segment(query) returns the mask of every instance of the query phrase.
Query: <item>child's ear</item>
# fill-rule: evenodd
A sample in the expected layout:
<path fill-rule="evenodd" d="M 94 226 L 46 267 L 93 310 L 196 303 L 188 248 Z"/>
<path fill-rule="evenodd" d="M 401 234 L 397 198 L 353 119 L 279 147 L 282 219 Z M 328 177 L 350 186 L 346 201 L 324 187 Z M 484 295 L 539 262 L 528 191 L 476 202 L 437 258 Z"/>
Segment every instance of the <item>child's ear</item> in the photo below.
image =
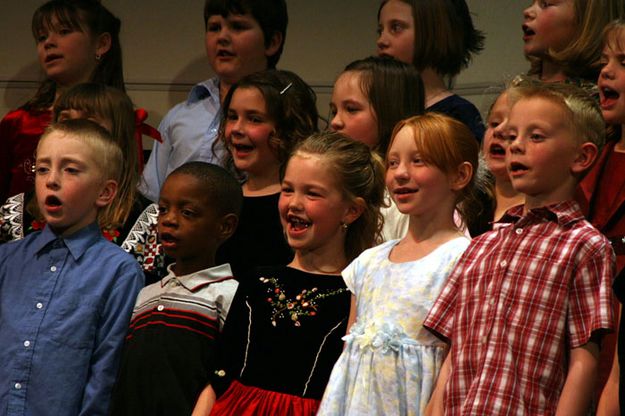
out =
<path fill-rule="evenodd" d="M 104 32 L 97 37 L 96 42 L 96 56 L 101 56 L 105 54 L 110 50 L 112 43 L 112 39 L 110 33 Z"/>
<path fill-rule="evenodd" d="M 221 241 L 224 241 L 230 237 L 235 231 L 238 224 L 238 217 L 233 213 L 229 213 L 222 217 L 220 221 L 219 228 L 219 234 L 218 236 Z"/>
<path fill-rule="evenodd" d="M 114 180 L 110 179 L 105 181 L 100 192 L 96 201 L 96 206 L 101 208 L 106 206 L 110 204 L 115 196 L 117 192 L 118 188 L 118 183 Z"/>
<path fill-rule="evenodd" d="M 465 161 L 458 166 L 456 173 L 450 176 L 450 185 L 452 190 L 456 191 L 460 191 L 468 185 L 471 180 L 473 176 L 473 167 L 470 163 Z"/>
<path fill-rule="evenodd" d="M 343 224 L 349 225 L 358 219 L 366 209 L 366 203 L 364 199 L 358 196 L 351 204 L 346 213 L 343 219 Z"/>
<path fill-rule="evenodd" d="M 274 32 L 266 47 L 265 48 L 265 55 L 266 57 L 270 57 L 276 54 L 280 48 L 284 40 L 283 37 L 282 33 L 278 32 Z"/>
<path fill-rule="evenodd" d="M 585 142 L 580 145 L 577 156 L 573 162 L 570 170 L 574 173 L 583 173 L 591 167 L 595 161 L 598 155 L 598 147 L 594 143 L 590 142 Z"/>

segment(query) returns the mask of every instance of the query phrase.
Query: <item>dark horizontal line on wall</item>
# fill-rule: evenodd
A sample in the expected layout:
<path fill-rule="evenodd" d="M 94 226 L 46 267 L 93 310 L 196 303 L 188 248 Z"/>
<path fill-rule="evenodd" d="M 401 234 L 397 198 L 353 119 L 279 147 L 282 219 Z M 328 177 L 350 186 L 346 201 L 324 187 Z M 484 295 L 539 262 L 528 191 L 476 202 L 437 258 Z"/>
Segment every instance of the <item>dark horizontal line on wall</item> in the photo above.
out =
<path fill-rule="evenodd" d="M 132 82 L 126 82 L 126 87 L 128 91 L 150 91 L 159 92 L 182 91 L 187 92 L 194 84 L 186 83 L 170 83 L 148 82 Z M 454 91 L 461 95 L 470 95 L 495 94 L 501 89 L 493 86 L 498 83 L 486 82 L 478 82 L 476 83 L 459 83 L 454 86 Z M 39 85 L 39 81 L 25 80 L 6 80 L 0 79 L 0 88 L 7 89 L 36 89 Z M 323 84 L 319 83 L 310 85 L 317 93 L 326 94 L 331 94 L 333 85 L 331 84 Z"/>

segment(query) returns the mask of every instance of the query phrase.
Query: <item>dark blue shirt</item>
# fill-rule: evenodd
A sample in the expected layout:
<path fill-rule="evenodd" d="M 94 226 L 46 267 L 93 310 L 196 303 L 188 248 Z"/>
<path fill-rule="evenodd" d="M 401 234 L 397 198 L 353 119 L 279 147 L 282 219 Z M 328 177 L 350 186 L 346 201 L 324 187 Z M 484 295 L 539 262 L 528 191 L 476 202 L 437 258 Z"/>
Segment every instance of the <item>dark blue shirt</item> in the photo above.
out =
<path fill-rule="evenodd" d="M 485 131 L 485 127 L 478 109 L 472 103 L 460 96 L 453 94 L 427 108 L 426 111 L 436 112 L 445 114 L 467 125 L 475 137 L 477 141 L 481 143 Z"/>
<path fill-rule="evenodd" d="M 21 240 L 0 245 L 0 415 L 103 415 L 107 413 L 113 384 L 117 373 L 121 349 L 136 296 L 142 287 L 144 278 L 137 262 L 128 254 L 102 237 L 98 226 L 94 223 L 68 237 L 59 237 L 48 227 Z"/>

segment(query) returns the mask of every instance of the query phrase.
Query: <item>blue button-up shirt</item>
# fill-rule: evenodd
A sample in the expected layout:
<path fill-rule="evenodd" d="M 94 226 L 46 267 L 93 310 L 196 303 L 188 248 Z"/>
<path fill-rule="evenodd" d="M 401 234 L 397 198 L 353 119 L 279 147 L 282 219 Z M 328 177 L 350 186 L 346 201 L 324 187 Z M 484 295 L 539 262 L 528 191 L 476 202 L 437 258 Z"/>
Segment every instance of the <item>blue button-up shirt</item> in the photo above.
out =
<path fill-rule="evenodd" d="M 66 238 L 59 237 L 48 227 L 23 239 L 0 245 L 0 415 L 107 415 L 111 392 L 118 369 L 120 350 L 126 334 L 130 316 L 137 294 L 143 286 L 143 276 L 139 266 L 131 256 L 102 237 L 98 227 L 95 223 Z"/>
<path fill-rule="evenodd" d="M 157 203 L 161 188 L 167 176 L 176 168 L 189 161 L 200 161 L 219 164 L 221 157 L 221 151 L 216 157 L 213 153 L 212 146 L 217 136 L 221 118 L 221 108 L 219 92 L 219 82 L 215 77 L 194 86 L 185 102 L 179 103 L 170 110 L 163 119 L 159 126 L 163 143 L 155 142 L 150 157 L 145 165 L 139 189 L 144 196 Z"/>

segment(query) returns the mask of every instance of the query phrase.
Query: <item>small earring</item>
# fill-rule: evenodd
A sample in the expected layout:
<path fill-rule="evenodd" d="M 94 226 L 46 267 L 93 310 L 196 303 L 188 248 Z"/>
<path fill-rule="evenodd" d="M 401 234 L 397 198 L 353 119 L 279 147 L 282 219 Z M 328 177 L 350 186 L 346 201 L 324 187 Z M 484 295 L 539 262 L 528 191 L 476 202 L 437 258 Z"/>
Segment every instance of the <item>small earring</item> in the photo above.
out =
<path fill-rule="evenodd" d="M 101 60 L 101 56 L 100 54 L 96 54 L 95 57 L 96 61 L 100 61 Z"/>
<path fill-rule="evenodd" d="M 346 232 L 348 228 L 348 224 L 344 222 L 342 222 L 341 225 L 343 231 Z"/>

